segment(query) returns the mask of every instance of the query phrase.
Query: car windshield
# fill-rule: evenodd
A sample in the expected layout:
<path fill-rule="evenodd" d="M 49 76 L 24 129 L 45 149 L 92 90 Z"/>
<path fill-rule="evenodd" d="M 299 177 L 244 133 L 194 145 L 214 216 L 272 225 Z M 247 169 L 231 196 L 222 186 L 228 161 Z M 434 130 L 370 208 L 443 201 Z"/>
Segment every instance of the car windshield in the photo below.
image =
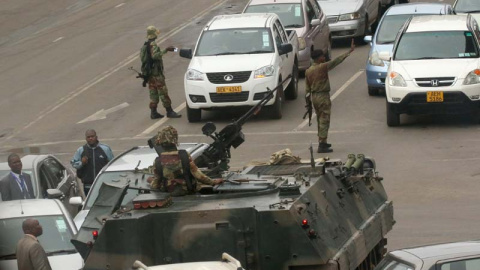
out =
<path fill-rule="evenodd" d="M 378 29 L 376 44 L 388 44 L 394 42 L 398 32 L 402 26 L 412 15 L 395 15 L 385 16 L 381 24 Z"/>
<path fill-rule="evenodd" d="M 131 187 L 147 189 L 150 189 L 150 186 L 147 181 L 148 176 L 149 177 L 154 175 L 152 174 L 137 173 L 128 171 L 118 171 L 114 172 L 104 172 L 100 175 L 99 175 L 91 189 L 86 200 L 85 207 L 86 210 L 90 209 L 93 205 L 98 196 L 99 191 L 102 183 L 106 183 L 111 184 L 118 186 L 123 185 L 130 184 Z M 139 194 L 139 190 L 133 189 L 128 189 L 126 194 L 122 202 L 122 205 L 126 205 L 127 203 L 131 201 Z"/>
<path fill-rule="evenodd" d="M 32 180 L 33 189 L 34 191 L 34 195 L 36 196 L 37 187 L 36 186 L 36 182 L 34 178 L 35 177 L 31 170 L 22 170 L 22 173 L 25 173 L 30 175 Z M 9 172 L 10 174 L 10 170 L 0 170 L 0 179 L 3 179 Z M 0 202 L 1 200 L 1 193 L 0 195 Z"/>
<path fill-rule="evenodd" d="M 394 57 L 394 60 L 411 60 L 430 59 L 461 58 L 478 58 L 478 48 L 475 42 L 475 39 L 472 33 L 468 31 L 440 31 L 438 32 L 416 32 L 403 34 L 399 41 Z"/>
<path fill-rule="evenodd" d="M 18 242 L 24 235 L 22 228 L 23 221 L 28 218 L 34 218 L 38 220 L 43 229 L 43 234 L 37 238 L 49 256 L 68 253 L 76 253 L 74 246 L 69 242 L 72 237 L 72 231 L 64 217 L 60 215 L 53 215 L 51 216 L 45 216 L 23 217 L 6 219 L 0 220 L 0 260 L 5 259 L 15 259 L 15 254 L 16 246 Z"/>
<path fill-rule="evenodd" d="M 412 270 L 415 268 L 412 266 L 410 266 L 404 263 L 397 261 L 392 258 L 388 257 L 387 257 L 381 261 L 374 269 L 375 270 Z"/>
<path fill-rule="evenodd" d="M 480 13 L 480 1 L 476 0 L 458 0 L 456 3 L 454 8 L 457 13 L 467 13 L 471 12 L 476 13 Z"/>
<path fill-rule="evenodd" d="M 285 28 L 300 28 L 304 27 L 304 19 L 301 5 L 300 3 L 296 4 L 290 3 L 285 4 L 279 4 L 257 5 L 253 5 L 248 7 L 245 11 L 245 13 L 274 13 L 278 15 Z"/>
<path fill-rule="evenodd" d="M 235 29 L 213 30 L 203 32 L 196 50 L 196 56 L 211 56 L 222 55 L 245 54 L 272 53 L 274 50 L 272 39 L 269 29 L 265 28 L 250 28 L 246 29 Z"/>

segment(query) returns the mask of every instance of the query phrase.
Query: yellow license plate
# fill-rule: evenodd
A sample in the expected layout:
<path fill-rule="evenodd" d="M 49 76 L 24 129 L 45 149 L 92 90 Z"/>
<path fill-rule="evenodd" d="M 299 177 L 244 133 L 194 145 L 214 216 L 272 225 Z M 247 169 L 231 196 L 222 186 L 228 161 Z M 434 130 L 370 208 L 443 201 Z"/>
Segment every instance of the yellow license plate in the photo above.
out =
<path fill-rule="evenodd" d="M 443 92 L 441 91 L 428 91 L 427 94 L 427 102 L 442 102 L 444 101 Z"/>
<path fill-rule="evenodd" d="M 223 87 L 217 87 L 216 90 L 217 93 L 237 93 L 242 91 L 242 87 L 240 86 L 227 86 Z"/>

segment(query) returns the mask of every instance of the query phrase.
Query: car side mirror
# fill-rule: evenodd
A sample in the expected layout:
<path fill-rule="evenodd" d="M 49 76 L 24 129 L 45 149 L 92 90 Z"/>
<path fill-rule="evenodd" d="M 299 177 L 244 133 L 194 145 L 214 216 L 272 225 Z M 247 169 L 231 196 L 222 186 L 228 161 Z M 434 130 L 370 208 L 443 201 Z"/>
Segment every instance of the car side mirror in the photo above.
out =
<path fill-rule="evenodd" d="M 320 19 L 312 19 L 311 24 L 311 26 L 315 26 L 320 25 L 320 21 L 321 23 Z"/>
<path fill-rule="evenodd" d="M 83 202 L 81 197 L 79 196 L 77 197 L 71 197 L 69 200 L 69 204 L 74 206 L 78 206 L 82 205 Z"/>
<path fill-rule="evenodd" d="M 293 51 L 293 46 L 289 43 L 284 43 L 286 44 L 281 44 L 278 48 L 279 55 L 283 55 Z"/>
<path fill-rule="evenodd" d="M 180 49 L 179 55 L 181 55 L 179 56 L 185 58 L 189 59 L 192 59 L 192 49 Z"/>
<path fill-rule="evenodd" d="M 391 52 L 389 51 L 381 51 L 380 53 L 379 51 L 379 55 L 378 53 L 380 59 L 384 61 L 390 61 L 392 56 L 391 57 Z"/>
<path fill-rule="evenodd" d="M 372 40 L 372 36 L 370 35 L 368 35 L 364 37 L 364 41 L 365 43 L 369 43 L 371 45 Z"/>
<path fill-rule="evenodd" d="M 48 199 L 60 199 L 64 196 L 63 192 L 62 192 L 58 189 L 47 189 L 47 195 Z"/>

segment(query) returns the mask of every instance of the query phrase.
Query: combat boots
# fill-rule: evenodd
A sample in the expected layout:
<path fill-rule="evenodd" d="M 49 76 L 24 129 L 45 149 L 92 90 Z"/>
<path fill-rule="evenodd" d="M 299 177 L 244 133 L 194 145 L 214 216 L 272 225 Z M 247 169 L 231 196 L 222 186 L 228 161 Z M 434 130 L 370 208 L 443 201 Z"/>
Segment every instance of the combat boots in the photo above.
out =
<path fill-rule="evenodd" d="M 162 118 L 165 116 L 157 112 L 157 108 L 155 107 L 156 108 L 151 108 L 151 113 L 150 118 L 153 119 L 157 119 Z"/>
<path fill-rule="evenodd" d="M 167 107 L 166 109 L 167 113 L 168 114 L 166 114 L 168 118 L 180 118 L 181 116 L 181 114 L 179 114 L 174 111 L 173 110 L 171 107 Z"/>
<path fill-rule="evenodd" d="M 325 143 L 319 143 L 319 144 L 318 148 L 317 153 L 328 153 L 333 152 L 333 149 L 329 148 L 331 147 L 331 144 Z"/>

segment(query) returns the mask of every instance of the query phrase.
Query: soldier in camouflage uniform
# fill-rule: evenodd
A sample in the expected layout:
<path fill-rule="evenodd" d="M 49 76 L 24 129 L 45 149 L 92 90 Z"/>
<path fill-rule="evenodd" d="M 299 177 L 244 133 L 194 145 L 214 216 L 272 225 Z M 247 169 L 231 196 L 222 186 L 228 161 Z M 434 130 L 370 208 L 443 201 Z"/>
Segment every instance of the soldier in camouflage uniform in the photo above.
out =
<path fill-rule="evenodd" d="M 311 57 L 314 62 L 306 71 L 305 75 L 306 89 L 306 95 L 307 107 L 310 102 L 312 102 L 316 113 L 318 128 L 318 138 L 319 144 L 317 152 L 320 153 L 327 153 L 332 152 L 331 145 L 327 143 L 328 131 L 330 123 L 331 106 L 330 93 L 330 86 L 328 74 L 328 71 L 334 68 L 342 62 L 353 52 L 355 47 L 353 39 L 352 40 L 351 47 L 349 51 L 343 54 L 331 61 L 326 62 L 325 53 L 321 50 L 314 50 L 311 55 Z"/>
<path fill-rule="evenodd" d="M 176 129 L 171 126 L 167 126 L 159 132 L 155 143 L 162 146 L 164 150 L 155 161 L 154 166 L 154 174 L 155 176 L 150 186 L 154 189 L 158 189 L 169 192 L 174 196 L 182 196 L 195 193 L 202 187 L 197 184 L 197 180 L 203 184 L 212 186 L 223 183 L 223 179 L 219 179 L 213 180 L 200 171 L 187 152 L 189 164 L 188 165 L 190 172 L 185 172 L 183 169 L 184 167 L 182 163 L 179 151 L 177 148 L 178 142 L 178 134 Z M 189 190 L 184 173 L 191 173 L 191 179 L 193 190 Z M 162 184 L 166 182 L 166 187 Z M 158 171 L 160 168 L 161 172 Z M 163 174 L 163 179 L 161 179 Z"/>
<path fill-rule="evenodd" d="M 160 99 L 167 112 L 167 117 L 172 118 L 178 118 L 182 116 L 171 109 L 171 102 L 165 81 L 163 61 L 162 56 L 168 52 L 166 51 L 174 51 L 174 47 L 170 46 L 163 50 L 160 49 L 155 41 L 160 32 L 153 26 L 149 26 L 147 29 L 147 35 L 148 41 L 145 42 L 140 51 L 140 58 L 142 62 L 142 75 L 147 76 L 150 95 L 150 102 L 149 106 L 151 110 L 151 119 L 156 119 L 161 118 L 164 116 L 157 112 L 157 106 Z"/>

